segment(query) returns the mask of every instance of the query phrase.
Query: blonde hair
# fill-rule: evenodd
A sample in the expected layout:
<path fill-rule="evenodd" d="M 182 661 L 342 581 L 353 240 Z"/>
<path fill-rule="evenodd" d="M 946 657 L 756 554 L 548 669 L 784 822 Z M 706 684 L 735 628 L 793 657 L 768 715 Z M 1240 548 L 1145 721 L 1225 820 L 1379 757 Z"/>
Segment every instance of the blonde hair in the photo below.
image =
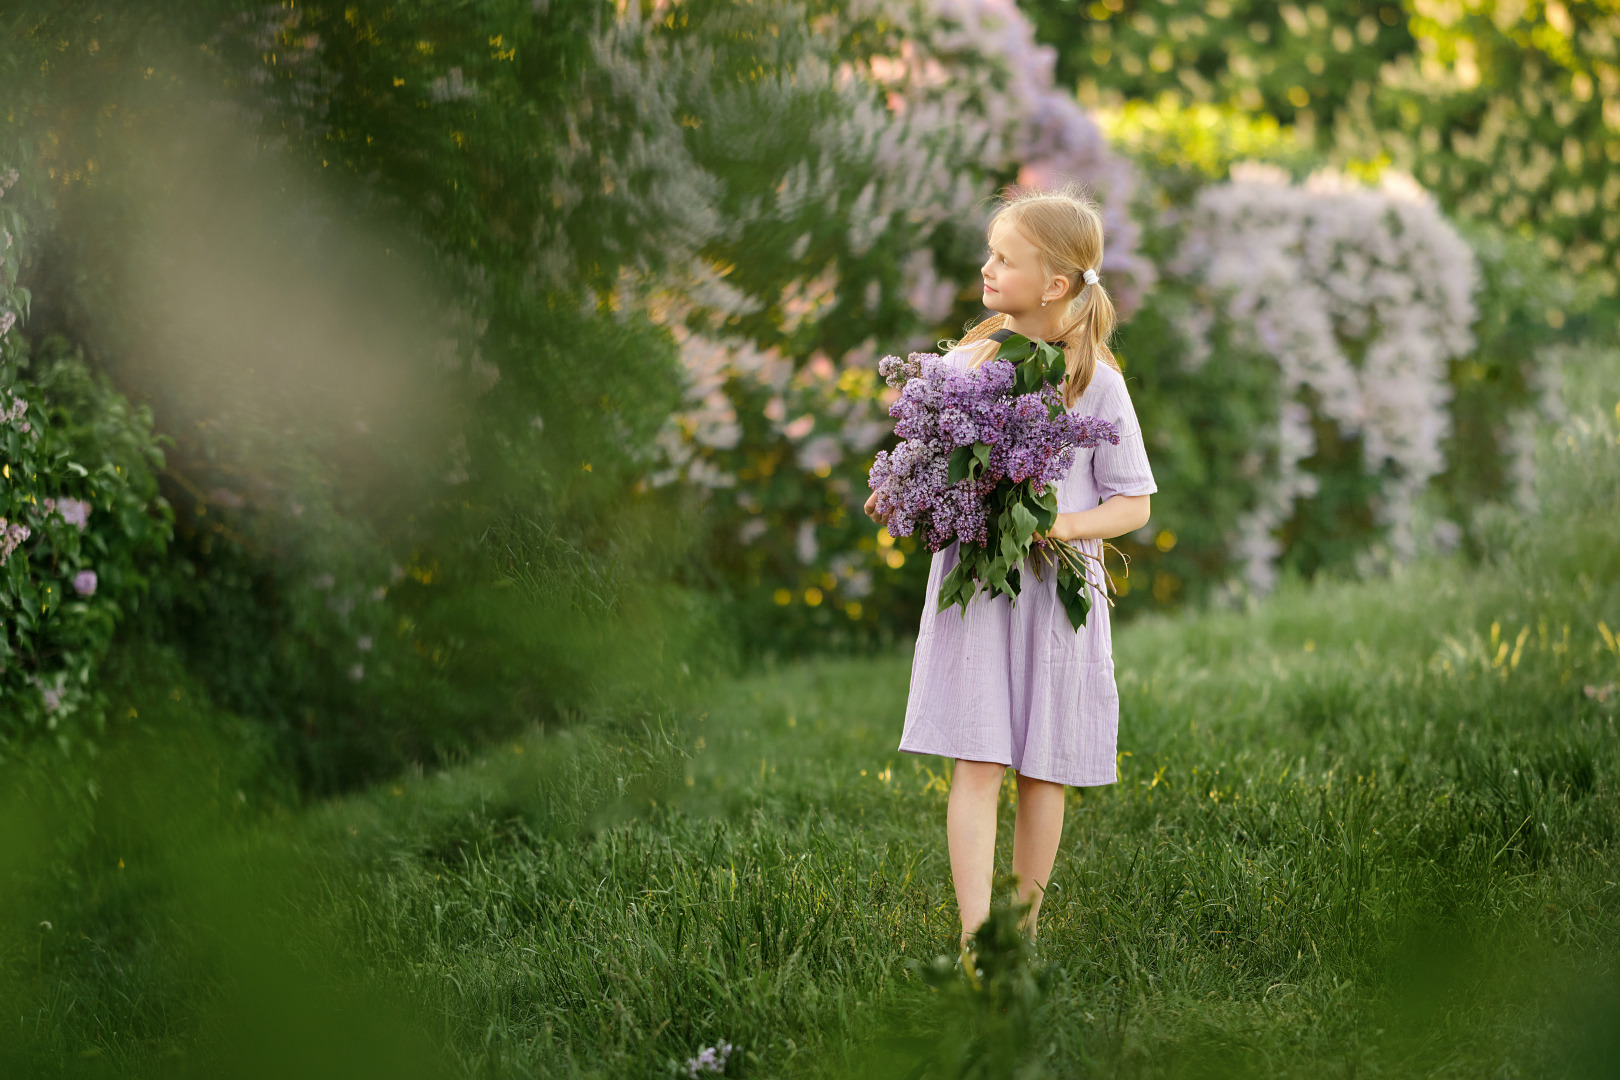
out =
<path fill-rule="evenodd" d="M 1072 407 L 1089 385 L 1099 362 L 1121 370 L 1107 342 L 1116 325 L 1116 310 L 1101 281 L 1087 286 L 1082 277 L 1088 269 L 1100 269 L 1103 255 L 1103 229 L 1100 208 L 1085 188 L 1075 183 L 1054 190 L 1026 189 L 1015 195 L 1003 196 L 989 223 L 1002 219 L 1019 231 L 1038 251 L 1042 270 L 1048 277 L 1064 275 L 1070 283 L 1068 291 L 1059 299 L 1064 317 L 1056 340 L 1065 341 L 1066 371 L 1062 390 L 1065 407 Z M 982 341 L 1007 325 L 1008 315 L 998 313 L 969 326 L 961 340 L 941 342 L 947 349 Z M 995 355 L 992 349 L 980 348 L 971 362 L 976 367 Z"/>

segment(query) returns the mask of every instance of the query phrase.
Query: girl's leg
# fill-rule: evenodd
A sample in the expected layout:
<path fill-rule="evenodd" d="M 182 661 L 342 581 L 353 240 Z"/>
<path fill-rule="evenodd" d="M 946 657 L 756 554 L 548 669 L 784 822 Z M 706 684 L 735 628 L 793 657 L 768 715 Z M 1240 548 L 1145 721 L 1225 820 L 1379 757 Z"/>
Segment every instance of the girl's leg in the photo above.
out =
<path fill-rule="evenodd" d="M 956 759 L 948 804 L 947 823 L 948 843 L 953 879 L 962 926 L 961 944 L 965 946 L 970 934 L 978 929 L 988 915 L 993 873 L 996 829 L 996 803 L 1005 767 L 1001 763 Z"/>
<path fill-rule="evenodd" d="M 1064 811 L 1064 785 L 1016 774 L 1018 800 L 1014 834 L 1013 871 L 1018 878 L 1018 900 L 1032 904 L 1023 924 L 1031 940 L 1035 940 L 1037 919 L 1047 884 L 1050 878 L 1061 836 Z"/>

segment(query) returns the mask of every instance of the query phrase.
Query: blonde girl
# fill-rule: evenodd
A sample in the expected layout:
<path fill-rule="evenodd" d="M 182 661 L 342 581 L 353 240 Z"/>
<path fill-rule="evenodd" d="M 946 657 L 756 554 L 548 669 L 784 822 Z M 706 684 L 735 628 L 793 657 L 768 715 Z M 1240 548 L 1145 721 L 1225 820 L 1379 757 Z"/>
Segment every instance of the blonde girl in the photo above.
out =
<path fill-rule="evenodd" d="M 938 611 L 940 581 L 958 561 L 956 543 L 934 555 L 913 662 L 907 712 L 899 750 L 955 758 L 947 815 L 947 836 L 964 949 L 988 913 L 993 875 L 997 799 L 1005 768 L 1015 769 L 1018 796 L 1012 862 L 1021 901 L 1031 904 L 1024 926 L 1032 941 L 1061 836 L 1066 785 L 1093 786 L 1115 782 L 1118 709 L 1107 604 L 1101 601 L 1104 575 L 1093 569 L 1094 602 L 1085 625 L 1076 632 L 1056 595 L 1055 574 L 1022 567 L 1022 590 L 1016 602 L 980 593 L 966 607 Z M 1059 344 L 1067 357 L 1062 399 L 1071 413 L 1104 418 L 1118 427 L 1120 442 L 1077 451 L 1073 467 L 1058 487 L 1058 517 L 1048 534 L 1100 556 L 1101 542 L 1145 526 L 1155 485 L 1126 383 L 1107 343 L 1115 324 L 1115 310 L 1100 277 L 1104 237 L 1099 207 L 1082 189 L 1025 192 L 1001 201 L 991 221 L 982 273 L 984 306 L 992 313 L 949 347 L 944 359 L 965 369 L 982 365 L 1013 332 Z M 865 510 L 881 525 L 873 496 Z"/>

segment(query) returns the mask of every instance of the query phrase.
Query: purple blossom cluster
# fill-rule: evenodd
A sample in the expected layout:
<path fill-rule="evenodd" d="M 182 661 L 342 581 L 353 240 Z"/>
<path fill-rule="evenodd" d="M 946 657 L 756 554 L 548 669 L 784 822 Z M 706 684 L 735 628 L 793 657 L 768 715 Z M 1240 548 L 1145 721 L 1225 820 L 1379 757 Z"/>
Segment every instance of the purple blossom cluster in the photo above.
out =
<path fill-rule="evenodd" d="M 30 529 L 26 526 L 16 522 L 8 522 L 6 518 L 0 516 L 0 566 L 4 565 L 14 550 L 22 543 L 28 539 L 31 533 Z"/>
<path fill-rule="evenodd" d="M 77 527 L 81 532 L 87 528 L 89 516 L 93 506 L 87 501 L 70 498 L 55 499 L 47 498 L 41 502 L 41 508 L 46 514 L 57 513 L 64 521 Z"/>
<path fill-rule="evenodd" d="M 727 1059 L 734 1046 L 728 1042 L 722 1041 L 715 1046 L 705 1048 L 695 1057 L 688 1059 L 686 1066 L 689 1077 L 696 1078 L 701 1072 L 720 1074 L 724 1072 Z"/>
<path fill-rule="evenodd" d="M 24 399 L 14 397 L 9 407 L 0 411 L 0 422 L 15 424 L 20 432 L 27 434 L 30 430 L 30 423 L 23 418 L 28 408 L 28 404 Z M 9 328 L 9 324 L 0 317 L 0 323 Z M 1 335 L 4 330 L 0 330 Z"/>
<path fill-rule="evenodd" d="M 65 701 L 69 700 L 71 691 L 66 685 L 65 673 L 57 672 L 54 679 L 54 685 L 45 681 L 37 675 L 32 675 L 27 678 L 27 682 L 37 689 L 41 695 L 44 711 L 48 714 L 54 713 L 63 706 Z"/>
<path fill-rule="evenodd" d="M 889 409 L 902 443 L 893 450 L 879 453 L 868 478 L 877 496 L 876 509 L 885 515 L 891 536 L 921 535 L 932 552 L 956 540 L 982 544 L 986 541 L 991 508 L 986 500 L 1003 482 L 1030 483 L 1037 494 L 1061 480 L 1073 465 L 1076 449 L 1106 440 L 1117 444 L 1120 435 L 1111 423 L 1097 418 L 1075 416 L 1062 409 L 1059 391 L 1048 384 L 1036 393 L 1013 394 L 1015 367 L 1010 361 L 989 361 L 976 369 L 960 370 L 934 354 L 912 353 L 906 360 L 886 356 L 879 364 L 880 375 L 901 393 Z M 977 477 L 950 483 L 949 460 L 954 450 L 979 444 L 990 447 L 987 463 Z"/>

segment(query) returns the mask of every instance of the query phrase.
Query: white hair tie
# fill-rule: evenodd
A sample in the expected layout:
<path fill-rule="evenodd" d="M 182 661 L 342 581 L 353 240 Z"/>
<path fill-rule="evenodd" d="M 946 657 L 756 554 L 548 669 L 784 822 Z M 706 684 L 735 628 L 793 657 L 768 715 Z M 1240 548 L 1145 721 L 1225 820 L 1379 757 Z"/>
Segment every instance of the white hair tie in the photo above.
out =
<path fill-rule="evenodd" d="M 1084 282 L 1088 285 L 1094 285 L 1098 283 L 1099 277 L 1096 269 L 1086 269 L 1083 276 Z"/>

